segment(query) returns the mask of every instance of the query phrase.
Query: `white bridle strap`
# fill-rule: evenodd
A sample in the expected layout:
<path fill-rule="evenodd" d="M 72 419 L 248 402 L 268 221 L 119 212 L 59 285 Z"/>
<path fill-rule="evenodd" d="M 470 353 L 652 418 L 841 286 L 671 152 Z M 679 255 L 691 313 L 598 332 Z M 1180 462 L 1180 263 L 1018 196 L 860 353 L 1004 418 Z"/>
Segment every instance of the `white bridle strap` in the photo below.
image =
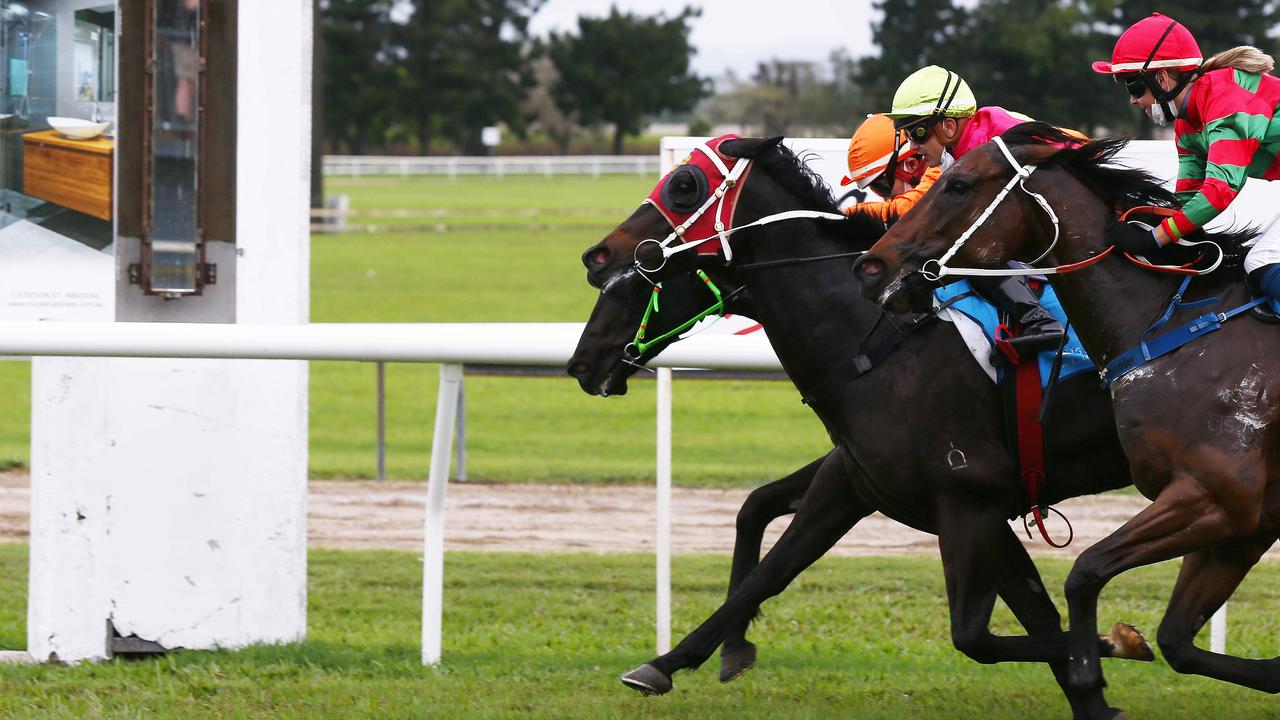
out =
<path fill-rule="evenodd" d="M 673 248 L 663 247 L 664 259 L 683 251 L 691 249 L 707 241 L 718 238 L 726 241 L 728 236 L 745 229 L 761 226 L 781 221 L 803 219 L 844 220 L 846 216 L 842 214 L 819 211 L 799 210 L 791 210 L 763 217 L 748 224 L 722 230 L 713 236 L 687 242 Z M 730 260 L 729 255 L 726 251 L 726 260 Z"/>
<path fill-rule="evenodd" d="M 708 157 L 717 168 L 723 177 L 728 177 L 730 173 L 729 169 L 725 165 L 720 158 L 719 153 L 713 150 L 704 142 L 699 144 L 696 148 L 702 151 L 704 155 Z"/>
<path fill-rule="evenodd" d="M 637 268 L 642 272 L 658 272 L 670 257 L 678 253 L 694 249 L 707 242 L 719 239 L 727 262 L 732 261 L 733 257 L 729 237 L 740 230 L 786 220 L 808 219 L 842 220 L 846 218 L 842 214 L 817 211 L 799 210 L 787 211 L 764 217 L 746 225 L 732 228 L 726 227 L 724 220 L 725 204 L 723 200 L 727 192 L 738 182 L 749 166 L 751 161 L 745 158 L 739 158 L 732 169 L 727 169 L 716 152 L 703 143 L 694 148 L 708 157 L 726 178 L 700 208 L 679 225 L 662 241 L 651 239 L 644 240 L 640 244 L 654 243 L 661 248 L 662 262 L 655 268 L 642 267 L 637 259 Z M 703 238 L 685 239 L 683 234 L 714 205 L 718 205 L 715 211 L 714 234 Z M 682 241 L 676 245 L 677 238 Z"/>
<path fill-rule="evenodd" d="M 1060 231 L 1059 219 L 1043 196 L 1027 189 L 1024 183 L 1037 168 L 1033 165 L 1020 165 L 1002 139 L 998 136 L 992 139 L 1014 170 L 1015 174 L 980 215 L 940 259 L 927 261 L 921 268 L 921 274 L 930 281 L 937 281 L 947 276 L 1010 276 L 1052 274 L 1057 272 L 1056 268 L 991 269 L 969 268 L 950 268 L 946 264 L 991 216 L 1016 184 L 1022 191 L 1035 200 L 1050 218 L 1054 231 L 1053 239 L 1048 248 L 1030 264 L 1038 263 L 1050 254 L 1058 242 Z M 931 272 L 928 268 L 930 264 L 937 264 L 937 270 Z"/>

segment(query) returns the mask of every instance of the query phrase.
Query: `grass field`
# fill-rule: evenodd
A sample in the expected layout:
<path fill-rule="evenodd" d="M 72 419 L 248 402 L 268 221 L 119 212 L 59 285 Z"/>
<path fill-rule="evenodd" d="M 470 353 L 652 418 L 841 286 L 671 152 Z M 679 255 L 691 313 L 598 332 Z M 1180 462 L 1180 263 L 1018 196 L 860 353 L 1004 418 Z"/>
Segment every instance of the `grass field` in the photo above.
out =
<path fill-rule="evenodd" d="M 652 656 L 652 558 L 634 555 L 539 555 L 451 553 L 447 561 L 443 668 L 426 670 L 419 665 L 421 563 L 414 553 L 321 551 L 312 552 L 308 639 L 302 644 L 224 652 L 179 652 L 157 659 L 62 667 L 0 666 L 0 718 L 295 718 L 301 720 L 367 718 L 904 718 L 993 720 L 1068 717 L 1066 706 L 1046 669 L 1030 665 L 979 666 L 951 649 L 936 559 L 826 559 L 804 574 L 787 593 L 767 604 L 751 635 L 761 649 L 759 666 L 730 686 L 717 684 L 714 657 L 702 672 L 677 674 L 675 692 L 662 698 L 639 698 L 616 683 L 616 675 Z M 1280 699 L 1201 678 L 1178 676 L 1160 659 L 1150 665 L 1108 661 L 1109 700 L 1137 718 L 1274 718 L 1280 715 Z M 1273 657 L 1280 637 L 1280 563 L 1263 563 L 1231 601 L 1229 649 L 1253 657 Z M 1124 618 L 1153 633 L 1177 567 L 1169 564 L 1125 575 L 1107 588 L 1100 616 L 1105 621 Z M 676 633 L 687 631 L 722 599 L 728 560 L 722 557 L 677 557 L 674 566 Z M 0 647 L 21 647 L 26 547 L 0 544 Z M 1068 564 L 1061 561 L 1040 562 L 1050 588 L 1060 588 Z M 1001 607 L 996 630 L 1014 632 L 1010 615 Z"/>
<path fill-rule="evenodd" d="M 358 210 L 439 209 L 462 213 L 493 211 L 513 213 L 511 217 L 463 216 L 463 222 L 508 223 L 512 230 L 315 235 L 312 244 L 312 320 L 316 322 L 505 322 L 586 321 L 597 294 L 587 284 L 578 256 L 637 206 L 652 186 L 653 179 L 629 176 L 480 178 L 366 179 L 329 181 L 327 193 L 347 193 Z M 654 450 L 653 383 L 641 379 L 627 398 L 603 400 L 585 395 L 566 376 L 535 379 L 476 377 L 467 379 L 468 475 L 475 480 L 511 481 L 642 482 L 652 478 Z M 828 449 L 826 434 L 788 383 L 677 382 L 674 413 L 674 473 L 676 484 L 757 484 L 787 473 Z M 313 477 L 373 477 L 375 470 L 375 368 L 371 364 L 318 362 L 311 365 L 310 469 Z M 438 366 L 400 364 L 387 366 L 388 474 L 397 479 L 425 479 L 434 412 Z M 0 465 L 25 465 L 28 457 L 29 365 L 0 362 Z M 515 211 L 539 210 L 539 223 L 573 225 L 581 229 L 531 232 L 523 229 L 531 220 Z"/>

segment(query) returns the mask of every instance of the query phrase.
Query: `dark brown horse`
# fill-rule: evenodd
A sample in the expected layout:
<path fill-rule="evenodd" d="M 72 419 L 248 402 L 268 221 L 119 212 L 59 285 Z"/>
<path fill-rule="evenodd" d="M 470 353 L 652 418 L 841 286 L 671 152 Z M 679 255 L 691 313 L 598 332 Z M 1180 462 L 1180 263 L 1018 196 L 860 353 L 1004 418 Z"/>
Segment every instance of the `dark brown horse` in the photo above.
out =
<path fill-rule="evenodd" d="M 1172 667 L 1274 693 L 1280 692 L 1280 660 L 1250 660 L 1208 652 L 1193 645 L 1196 634 L 1280 534 L 1280 335 L 1275 328 L 1243 317 L 1225 322 L 1218 331 L 1111 380 L 1116 422 L 1138 489 L 1154 502 L 1107 538 L 1080 554 L 1066 583 L 1071 635 L 1070 683 L 1075 689 L 1102 688 L 1104 682 L 1093 640 L 1098 593 L 1110 579 L 1131 568 L 1185 556 L 1157 641 Z M 1047 127 L 1028 123 L 1003 136 L 1017 164 L 1036 167 L 1024 186 L 1047 200 L 1048 212 L 1028 192 L 1013 190 L 949 261 L 956 267 L 1002 268 L 1009 259 L 1029 261 L 1047 253 L 1040 265 L 1062 266 L 1095 259 L 1105 250 L 1104 232 L 1117 207 L 1168 203 L 1171 197 L 1146 173 L 1107 164 L 1125 141 L 1112 139 L 1059 150 L 1063 138 Z M 990 142 L 965 156 L 945 174 L 925 200 L 873 247 L 856 268 L 867 295 L 895 308 L 925 301 L 929 285 L 916 270 L 943 256 L 1011 179 L 1016 169 L 996 144 Z M 1161 316 L 1180 282 L 1176 276 L 1140 269 L 1116 252 L 1084 270 L 1054 277 L 1059 296 L 1091 357 L 1103 367 L 1137 345 L 1153 322 Z M 1165 327 L 1174 328 L 1193 316 L 1240 307 L 1251 298 L 1238 262 L 1240 235 L 1218 238 L 1235 261 L 1191 285 L 1197 296 L 1219 298 L 1210 308 L 1178 313 Z M 931 276 L 944 275 L 930 263 Z"/>
<path fill-rule="evenodd" d="M 939 537 L 956 647 L 979 662 L 1028 661 L 1049 662 L 1078 718 L 1110 713 L 1097 689 L 1076 690 L 1065 687 L 1066 633 L 1030 559 L 1006 521 L 1026 510 L 1029 501 L 1017 481 L 1016 463 L 1004 442 L 1001 394 L 970 356 L 959 335 L 944 322 L 923 323 L 917 332 L 903 333 L 914 317 L 888 314 L 862 298 L 850 278 L 851 252 L 863 249 L 883 231 L 873 220 L 789 221 L 752 228 L 733 236 L 734 260 L 675 254 L 658 273 L 640 273 L 633 263 L 642 240 L 666 236 L 670 225 L 647 203 L 583 256 L 590 283 L 603 291 L 568 369 L 588 393 L 619 394 L 636 367 L 628 353 L 651 291 L 648 278 L 669 284 L 700 268 L 721 288 L 730 310 L 759 320 L 797 389 L 827 425 L 838 447 L 821 462 L 790 526 L 760 564 L 733 588 L 725 604 L 668 653 L 624 676 L 625 683 L 648 692 L 666 692 L 675 670 L 698 666 L 752 617 L 762 601 L 778 593 L 860 519 L 874 510 Z M 1048 416 L 1049 502 L 1127 485 L 1130 479 L 1110 415 L 1108 399 L 1091 377 L 1078 376 L 1064 383 L 1061 400 Z M 799 209 L 835 210 L 829 190 L 775 139 L 726 141 L 720 149 L 728 155 L 754 159 L 733 223 L 738 227 L 774 213 Z M 1032 636 L 998 638 L 987 629 L 996 596 L 1002 597 Z M 861 375 L 854 358 L 900 344 L 878 367 Z M 1099 654 L 1111 654 L 1115 646 L 1094 638 Z"/>

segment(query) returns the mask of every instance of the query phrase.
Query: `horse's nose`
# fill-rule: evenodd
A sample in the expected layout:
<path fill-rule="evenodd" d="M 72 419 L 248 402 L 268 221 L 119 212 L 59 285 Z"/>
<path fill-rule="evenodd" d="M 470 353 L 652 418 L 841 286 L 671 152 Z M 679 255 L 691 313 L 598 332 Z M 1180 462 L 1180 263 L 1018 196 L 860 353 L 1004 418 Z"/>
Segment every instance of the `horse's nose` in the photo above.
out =
<path fill-rule="evenodd" d="M 566 370 L 569 375 L 581 380 L 587 376 L 590 370 L 589 364 L 583 360 L 571 361 Z"/>
<path fill-rule="evenodd" d="M 612 253 L 608 247 L 601 245 L 597 245 L 587 250 L 582 257 L 582 262 L 588 271 L 598 270 L 608 265 L 611 259 Z"/>
<path fill-rule="evenodd" d="M 853 272 L 860 282 L 869 287 L 874 287 L 882 281 L 887 267 L 884 259 L 865 253 L 854 265 Z"/>

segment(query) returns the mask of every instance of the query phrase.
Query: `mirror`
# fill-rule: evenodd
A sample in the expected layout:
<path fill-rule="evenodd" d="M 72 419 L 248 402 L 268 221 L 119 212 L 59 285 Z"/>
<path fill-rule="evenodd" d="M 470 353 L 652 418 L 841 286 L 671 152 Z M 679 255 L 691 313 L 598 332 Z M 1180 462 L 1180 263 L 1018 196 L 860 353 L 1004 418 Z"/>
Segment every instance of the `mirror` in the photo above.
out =
<path fill-rule="evenodd" d="M 75 11 L 74 46 L 74 88 L 75 98 L 80 101 L 115 102 L 115 48 L 116 42 L 114 5 L 105 5 L 98 8 Z"/>
<path fill-rule="evenodd" d="M 151 291 L 169 297 L 197 293 L 200 289 L 197 274 L 201 259 L 197 215 L 197 158 L 199 149 L 200 53 L 200 0 L 155 0 L 153 46 L 156 60 L 152 91 L 150 205 L 153 214 L 151 224 Z"/>

